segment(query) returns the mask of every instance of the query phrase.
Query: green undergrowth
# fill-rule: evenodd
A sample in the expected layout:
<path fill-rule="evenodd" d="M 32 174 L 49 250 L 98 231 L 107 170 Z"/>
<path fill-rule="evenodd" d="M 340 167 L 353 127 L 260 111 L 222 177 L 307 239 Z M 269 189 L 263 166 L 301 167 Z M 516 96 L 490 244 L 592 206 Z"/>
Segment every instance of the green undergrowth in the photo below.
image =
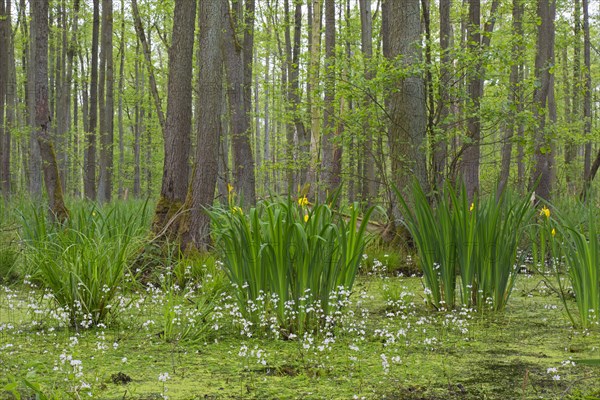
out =
<path fill-rule="evenodd" d="M 188 281 L 183 288 L 178 285 L 173 272 L 166 271 L 158 283 L 118 296 L 121 311 L 115 323 L 86 330 L 68 328 L 41 291 L 29 283 L 0 289 L 0 389 L 0 398 L 17 398 L 188 399 L 481 399 L 592 399 L 600 397 L 600 372 L 596 366 L 580 364 L 578 359 L 600 359 L 600 333 L 598 327 L 583 332 L 572 328 L 559 297 L 536 276 L 520 275 L 504 313 L 482 313 L 468 309 L 436 312 L 425 306 L 422 280 L 417 277 L 395 277 L 377 272 L 361 274 L 339 315 L 320 332 L 307 332 L 301 337 L 285 337 L 275 330 L 259 330 L 245 325 L 233 297 L 226 291 L 214 299 L 213 275 L 219 275 L 213 264 L 205 267 L 203 282 Z M 193 321 L 202 333 L 192 338 L 177 336 Z M 213 300 L 211 309 L 201 307 Z"/>

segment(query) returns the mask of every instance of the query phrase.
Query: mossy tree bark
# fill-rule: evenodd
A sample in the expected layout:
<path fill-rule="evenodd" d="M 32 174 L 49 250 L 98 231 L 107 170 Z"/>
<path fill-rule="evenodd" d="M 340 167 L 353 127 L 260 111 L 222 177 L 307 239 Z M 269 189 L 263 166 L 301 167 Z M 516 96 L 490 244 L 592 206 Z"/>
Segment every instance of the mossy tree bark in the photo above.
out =
<path fill-rule="evenodd" d="M 155 213 L 153 224 L 153 231 L 157 234 L 162 232 L 166 233 L 168 239 L 174 239 L 179 229 L 180 217 L 184 210 L 184 205 L 188 189 L 189 173 L 189 157 L 192 111 L 192 74 L 196 5 L 196 0 L 177 0 L 175 3 L 172 42 L 169 51 L 169 66 L 167 112 L 164 128 L 164 150 L 165 154 L 160 198 Z"/>

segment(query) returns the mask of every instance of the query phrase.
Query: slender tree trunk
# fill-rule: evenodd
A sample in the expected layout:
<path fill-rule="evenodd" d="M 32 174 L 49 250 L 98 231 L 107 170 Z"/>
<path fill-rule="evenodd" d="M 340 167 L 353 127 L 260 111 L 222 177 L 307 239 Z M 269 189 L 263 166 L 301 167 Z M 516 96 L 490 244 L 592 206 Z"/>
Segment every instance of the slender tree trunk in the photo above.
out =
<path fill-rule="evenodd" d="M 68 211 L 65 207 L 57 163 L 53 145 L 49 133 L 50 117 L 48 95 L 48 0 L 37 0 L 31 6 L 33 24 L 35 28 L 35 39 L 33 47 L 35 54 L 35 108 L 36 136 L 39 144 L 43 162 L 44 178 L 49 203 L 50 213 L 54 220 L 61 222 L 68 218 Z"/>
<path fill-rule="evenodd" d="M 589 14 L 589 0 L 582 0 L 583 12 L 584 49 L 584 133 L 584 137 L 587 139 L 584 147 L 584 181 L 587 182 L 590 175 L 592 144 L 590 137 L 592 129 L 592 111 L 591 107 L 592 93 L 591 66 L 591 48 L 590 37 Z"/>
<path fill-rule="evenodd" d="M 124 132 L 123 109 L 124 72 L 125 56 L 125 15 L 124 0 L 121 0 L 121 26 L 120 49 L 119 79 L 118 84 L 118 129 L 119 141 L 118 139 L 119 153 L 118 182 L 118 198 L 123 199 L 125 195 L 124 188 L 124 180 L 125 176 L 124 171 L 125 166 L 124 163 Z"/>
<path fill-rule="evenodd" d="M 35 90 L 36 68 L 35 70 L 36 62 L 35 56 L 36 52 L 34 45 L 36 33 L 36 28 L 34 23 L 30 20 L 30 36 L 29 59 L 27 72 L 28 92 L 28 112 L 29 118 L 28 125 L 32 128 L 31 132 L 29 145 L 30 149 L 29 168 L 29 188 L 30 194 L 33 198 L 38 199 L 42 197 L 42 162 L 40 149 L 35 131 L 36 103 L 35 104 L 36 95 Z M 22 7 L 26 7 L 23 3 Z"/>
<path fill-rule="evenodd" d="M 4 0 L 0 0 L 0 188 L 6 200 L 10 194 L 10 133 L 5 125 L 6 95 L 8 80 L 8 57 L 10 38 L 10 33 L 9 18 L 6 5 Z"/>
<path fill-rule="evenodd" d="M 523 43 L 524 39 L 522 21 L 524 8 L 522 0 L 513 0 L 512 11 L 512 23 L 513 35 L 512 60 L 509 89 L 509 115 L 507 119 L 503 141 L 501 167 L 497 192 L 497 198 L 504 192 L 509 179 L 512 153 L 512 145 L 515 137 L 518 131 L 518 126 L 522 124 L 519 120 L 518 117 L 522 110 L 522 83 Z"/>
<path fill-rule="evenodd" d="M 98 113 L 98 59 L 99 37 L 100 14 L 99 7 L 99 0 L 93 0 L 93 24 L 92 35 L 90 93 L 88 114 L 89 118 L 88 127 L 89 130 L 86 136 L 86 159 L 84 183 L 84 187 L 85 197 L 90 200 L 96 200 L 96 136 Z"/>
<path fill-rule="evenodd" d="M 439 192 L 443 189 L 446 176 L 448 149 L 448 138 L 450 126 L 448 119 L 450 112 L 450 107 L 451 99 L 449 90 L 453 79 L 452 70 L 451 44 L 452 40 L 452 26 L 450 16 L 451 4 L 451 0 L 440 0 L 439 4 L 440 20 L 440 70 L 439 101 L 437 109 L 440 129 L 433 137 L 432 165 L 432 180 L 434 187 L 434 191 Z"/>
<path fill-rule="evenodd" d="M 221 24 L 223 17 L 225 1 L 200 0 L 199 7 L 199 44 L 197 52 L 198 74 L 197 84 L 198 92 L 204 94 L 198 98 L 197 139 L 199 144 L 196 149 L 196 163 L 187 203 L 190 210 L 189 228 L 182 236 L 184 248 L 206 251 L 210 244 L 210 216 L 206 213 L 205 209 L 213 204 L 218 172 L 218 161 L 215 157 L 218 151 L 221 127 L 222 100 L 223 94 L 223 59 L 221 48 L 223 30 Z"/>
<path fill-rule="evenodd" d="M 162 183 L 160 198 L 156 208 L 153 224 L 153 231 L 157 234 L 166 229 L 167 237 L 172 238 L 178 233 L 180 219 L 175 217 L 185 203 L 188 190 L 189 176 L 189 151 L 191 144 L 192 100 L 192 77 L 194 37 L 196 9 L 196 0 L 176 0 L 173 20 L 178 22 L 173 27 L 172 42 L 169 51 L 169 69 L 167 111 L 164 133 L 164 159 Z M 197 147 L 204 147 L 203 142 L 199 141 Z M 203 92 L 199 91 L 200 96 L 205 96 Z"/>
<path fill-rule="evenodd" d="M 135 77 L 136 101 L 134 108 L 135 121 L 134 126 L 134 141 L 133 145 L 134 155 L 134 166 L 133 189 L 133 194 L 135 198 L 139 198 L 141 194 L 141 134 L 142 116 L 140 103 L 143 103 L 144 96 L 143 91 L 144 82 L 143 77 L 140 77 L 141 73 L 138 59 L 139 58 L 140 43 L 138 39 L 136 46 L 136 56 L 134 68 Z"/>
<path fill-rule="evenodd" d="M 555 0 L 538 0 L 537 16 L 541 22 L 538 26 L 538 35 L 535 64 L 536 79 L 539 83 L 534 91 L 533 112 L 537 123 L 535 134 L 534 168 L 531 175 L 530 188 L 536 185 L 536 197 L 549 201 L 551 197 L 554 178 L 554 144 L 551 135 L 551 124 L 553 115 L 556 111 L 552 109 L 554 96 L 554 76 L 551 70 L 554 65 L 554 36 Z"/>
<path fill-rule="evenodd" d="M 571 113 L 568 114 L 569 129 L 571 134 L 567 136 L 565 146 L 565 152 L 564 156 L 567 187 L 570 193 L 574 193 L 578 184 L 577 179 L 580 170 L 576 164 L 578 147 L 574 139 L 577 135 L 577 127 L 581 119 L 581 114 L 580 93 L 582 89 L 581 72 L 581 0 L 574 0 L 573 5 L 573 12 L 574 26 L 573 37 L 573 66 L 572 89 L 572 94 L 569 94 L 572 100 Z"/>
<path fill-rule="evenodd" d="M 322 174 L 319 191 L 319 198 L 321 202 L 324 202 L 329 194 L 338 189 L 341 183 L 339 174 L 337 173 L 337 167 L 339 147 L 335 142 L 336 133 L 335 108 L 335 87 L 336 73 L 335 69 L 336 59 L 335 49 L 336 45 L 335 16 L 335 0 L 325 0 L 325 66 L 324 109 L 323 134 L 321 140 L 321 164 Z"/>
<path fill-rule="evenodd" d="M 318 189 L 317 184 L 319 180 L 320 151 L 321 133 L 321 114 L 320 89 L 319 85 L 320 79 L 321 43 L 322 10 L 323 0 L 307 0 L 312 2 L 312 19 L 310 19 L 309 28 L 310 42 L 309 65 L 307 73 L 307 98 L 310 110 L 311 118 L 311 136 L 310 159 L 307 181 L 314 187 L 313 193 L 318 194 Z"/>
<path fill-rule="evenodd" d="M 366 111 L 362 129 L 365 140 L 363 145 L 360 170 L 362 171 L 361 180 L 362 181 L 361 194 L 362 200 L 371 205 L 377 196 L 377 191 L 375 171 L 375 162 L 373 144 L 373 134 L 371 124 L 372 113 L 369 111 L 373 100 L 370 92 L 366 92 L 362 105 Z M 365 63 L 365 79 L 367 86 L 374 77 L 373 52 L 373 44 L 372 34 L 373 24 L 371 6 L 371 0 L 360 0 L 359 4 L 361 17 L 361 47 Z"/>
<path fill-rule="evenodd" d="M 98 183 L 98 199 L 99 203 L 103 203 L 110 202 L 112 198 L 112 181 L 114 158 L 113 152 L 114 132 L 114 74 L 113 51 L 113 4 L 112 0 L 102 0 L 102 36 L 101 57 L 102 67 L 100 71 L 101 81 L 101 88 L 105 89 L 105 95 L 100 97 L 101 110 L 100 129 L 100 157 Z"/>
<path fill-rule="evenodd" d="M 137 0 L 131 0 L 132 10 L 133 13 L 135 30 L 142 45 L 143 52 L 149 77 L 150 89 L 157 113 L 159 122 L 161 127 L 161 130 L 164 131 L 165 123 L 165 118 L 162 109 L 162 105 L 155 76 L 151 55 L 151 49 L 149 41 L 145 33 L 137 4 Z"/>
<path fill-rule="evenodd" d="M 234 7 L 241 4 L 236 0 L 232 10 L 227 9 L 224 15 L 224 43 L 223 47 L 226 73 L 228 82 L 228 94 L 231 118 L 231 129 L 234 170 L 233 172 L 235 189 L 244 205 L 252 205 L 256 202 L 255 186 L 254 163 L 251 147 L 250 117 L 245 100 L 245 61 L 243 57 L 244 48 L 240 48 L 236 32 L 242 22 L 241 7 Z"/>

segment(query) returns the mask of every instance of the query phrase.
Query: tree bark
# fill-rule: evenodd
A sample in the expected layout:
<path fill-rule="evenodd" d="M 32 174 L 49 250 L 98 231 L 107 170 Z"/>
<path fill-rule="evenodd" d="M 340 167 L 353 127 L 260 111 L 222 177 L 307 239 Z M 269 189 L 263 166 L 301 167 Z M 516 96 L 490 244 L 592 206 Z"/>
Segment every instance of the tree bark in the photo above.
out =
<path fill-rule="evenodd" d="M 124 188 L 124 181 L 125 177 L 124 170 L 125 166 L 124 163 L 124 132 L 123 109 L 124 72 L 125 58 L 125 15 L 124 0 L 121 0 L 121 24 L 120 51 L 118 93 L 118 140 L 119 152 L 118 183 L 118 187 L 117 191 L 119 199 L 123 199 L 125 195 Z"/>
<path fill-rule="evenodd" d="M 224 35 L 223 46 L 225 66 L 228 83 L 228 94 L 231 119 L 231 129 L 234 171 L 233 172 L 235 190 L 244 205 L 253 205 L 256 201 L 255 186 L 254 161 L 251 148 L 250 114 L 245 101 L 245 61 L 243 57 L 244 50 L 236 33 L 243 20 L 240 3 L 236 0 L 232 9 L 227 8 L 224 14 Z M 234 10 L 238 4 L 238 10 Z"/>
<path fill-rule="evenodd" d="M 8 80 L 8 54 L 10 47 L 10 34 L 9 17 L 7 13 L 7 8 L 4 0 L 0 0 L 0 189 L 6 200 L 9 196 L 10 190 L 10 172 L 9 168 L 10 152 L 10 133 L 5 125 L 6 95 Z"/>
<path fill-rule="evenodd" d="M 451 41 L 452 43 L 452 26 L 450 16 L 451 5 L 451 0 L 440 0 L 439 4 L 440 20 L 440 83 L 438 91 L 439 99 L 438 108 L 437 106 L 440 130 L 434 134 L 432 146 L 432 180 L 434 191 L 439 193 L 443 188 L 446 176 L 448 149 L 448 136 L 450 125 L 448 121 L 450 114 L 450 105 L 451 99 L 449 90 L 453 79 L 452 72 Z"/>
<path fill-rule="evenodd" d="M 199 44 L 197 52 L 198 74 L 197 84 L 198 92 L 202 94 L 198 99 L 198 104 L 197 132 L 198 144 L 196 148 L 196 163 L 187 203 L 190 212 L 188 229 L 182 233 L 183 248 L 205 251 L 210 247 L 210 217 L 206 212 L 206 208 L 211 207 L 213 203 L 218 172 L 218 160 L 214 155 L 219 153 L 219 142 L 220 138 L 223 89 L 223 58 L 221 47 L 223 31 L 221 23 L 223 20 L 224 8 L 228 6 L 226 0 L 200 0 L 198 17 L 199 21 Z"/>
<path fill-rule="evenodd" d="M 521 129 L 522 123 L 518 121 L 518 116 L 523 111 L 522 98 L 522 84 L 523 78 L 522 73 L 524 32 L 522 22 L 524 7 L 522 0 L 513 0 L 512 9 L 512 24 L 513 34 L 512 61 L 509 88 L 509 113 L 506 124 L 501 157 L 501 168 L 496 196 L 498 199 L 505 189 L 510 175 L 510 171 L 513 142 L 517 132 Z"/>
<path fill-rule="evenodd" d="M 372 117 L 370 110 L 370 106 L 372 102 L 371 93 L 367 92 L 364 97 L 362 104 L 366 111 L 362 129 L 364 137 L 364 141 L 360 163 L 360 170 L 362 171 L 361 182 L 362 180 L 361 194 L 362 200 L 368 204 L 372 204 L 377 196 L 377 190 L 375 170 L 375 162 L 373 144 L 373 134 L 370 121 Z M 361 24 L 361 48 L 365 62 L 365 80 L 368 88 L 374 76 L 373 55 L 373 45 L 372 32 L 373 26 L 371 6 L 371 0 L 360 0 L 359 4 L 360 8 Z"/>
<path fill-rule="evenodd" d="M 189 180 L 189 151 L 191 144 L 192 98 L 192 69 L 196 8 L 196 0 L 177 0 L 175 4 L 173 32 L 169 52 L 169 68 L 167 110 L 164 133 L 164 160 L 161 192 L 153 223 L 153 231 L 157 234 L 166 229 L 167 237 L 172 238 L 178 231 L 179 218 L 172 220 L 182 207 L 186 199 Z M 202 142 L 198 142 L 198 147 L 203 147 Z M 199 96 L 205 96 L 201 91 Z"/>
<path fill-rule="evenodd" d="M 48 94 L 48 0 L 39 0 L 32 3 L 31 7 L 32 15 L 32 22 L 35 27 L 35 39 L 34 43 L 35 61 L 35 107 L 36 137 L 39 144 L 43 162 L 44 180 L 48 197 L 50 212 L 51 216 L 55 221 L 62 222 L 68 218 L 68 211 L 65 206 L 56 157 L 49 132 L 50 118 Z"/>
<path fill-rule="evenodd" d="M 335 14 L 335 0 L 325 0 L 325 70 L 323 134 L 321 140 L 321 166 L 322 174 L 320 182 L 319 198 L 321 202 L 325 202 L 329 194 L 333 193 L 340 186 L 341 182 L 337 164 L 341 160 L 340 155 L 341 147 L 335 143 L 336 138 L 335 103 L 335 87 L 336 73 L 335 69 L 336 59 L 335 49 L 336 45 Z"/>
<path fill-rule="evenodd" d="M 556 5 L 555 0 L 538 0 L 537 15 L 541 22 L 538 26 L 538 35 L 535 64 L 535 72 L 537 84 L 533 96 L 533 111 L 536 122 L 535 134 L 534 167 L 531 175 L 530 188 L 536 187 L 536 196 L 547 201 L 551 200 L 552 189 L 554 178 L 554 144 L 551 135 L 551 127 L 552 118 L 557 113 L 553 110 L 554 86 L 554 76 L 551 70 L 554 65 L 554 37 L 555 31 L 554 24 Z"/>
<path fill-rule="evenodd" d="M 574 193 L 577 185 L 577 177 L 579 174 L 579 169 L 576 164 L 578 147 L 574 139 L 577 134 L 577 128 L 575 128 L 581 120 L 581 112 L 580 93 L 582 88 L 581 73 L 581 0 L 574 0 L 573 5 L 573 17 L 574 21 L 573 60 L 572 94 L 570 94 L 572 101 L 571 113 L 568 114 L 568 121 L 571 133 L 566 139 L 564 159 L 565 163 L 565 171 L 567 186 L 570 192 Z"/>
<path fill-rule="evenodd" d="M 162 109 L 162 105 L 154 72 L 154 70 L 151 58 L 151 47 L 144 30 L 137 3 L 137 0 L 132 0 L 131 3 L 135 29 L 142 46 L 144 56 L 149 77 L 150 89 L 157 113 L 158 118 L 161 129 L 164 133 L 165 121 L 164 113 Z"/>
<path fill-rule="evenodd" d="M 93 0 L 93 23 L 92 34 L 91 67 L 90 90 L 88 118 L 89 116 L 88 128 L 89 130 L 86 135 L 86 160 L 84 182 L 84 189 L 85 197 L 90 200 L 96 200 L 96 185 L 96 134 L 98 115 L 98 53 L 99 43 L 100 9 L 99 0 Z"/>
<path fill-rule="evenodd" d="M 104 96 L 100 95 L 100 146 L 100 155 L 97 198 L 99 203 L 106 203 L 111 201 L 112 197 L 112 180 L 114 159 L 113 154 L 114 130 L 114 73 L 113 50 L 113 4 L 112 0 L 102 0 L 102 34 L 100 82 L 101 88 L 105 90 Z"/>
<path fill-rule="evenodd" d="M 390 145 L 391 169 L 394 183 L 402 194 L 408 194 L 413 177 L 417 179 L 427 194 L 429 190 L 428 185 L 424 143 L 426 135 L 426 127 L 427 123 L 425 90 L 423 78 L 419 72 L 408 72 L 421 62 L 420 37 L 421 28 L 420 23 L 419 0 L 410 0 L 402 3 L 396 2 L 389 3 L 383 17 L 388 19 L 386 33 L 384 37 L 384 56 L 394 61 L 397 68 L 407 72 L 405 77 L 397 79 L 388 95 L 389 115 L 391 119 L 388 132 Z M 393 206 L 394 225 L 398 228 L 401 217 L 397 202 Z"/>
<path fill-rule="evenodd" d="M 583 14 L 584 48 L 584 133 L 585 142 L 584 151 L 584 181 L 587 181 L 590 175 L 592 144 L 590 137 L 592 128 L 592 111 L 591 107 L 592 95 L 591 64 L 591 57 L 590 53 L 591 49 L 590 37 L 589 14 L 589 0 L 582 0 Z"/>

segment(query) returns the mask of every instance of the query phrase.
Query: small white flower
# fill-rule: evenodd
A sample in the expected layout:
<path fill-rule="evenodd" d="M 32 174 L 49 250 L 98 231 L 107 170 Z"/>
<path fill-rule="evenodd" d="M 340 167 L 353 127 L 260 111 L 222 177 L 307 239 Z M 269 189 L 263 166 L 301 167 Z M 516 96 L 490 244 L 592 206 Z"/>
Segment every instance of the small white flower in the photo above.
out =
<path fill-rule="evenodd" d="M 169 374 L 170 373 L 167 372 L 159 374 L 158 379 L 161 382 L 165 382 L 170 379 Z"/>
<path fill-rule="evenodd" d="M 555 381 L 561 380 L 560 379 L 560 375 L 553 375 L 552 379 Z"/>
<path fill-rule="evenodd" d="M 126 358 L 128 357 L 124 357 L 121 359 L 122 363 L 126 363 L 128 359 Z"/>

